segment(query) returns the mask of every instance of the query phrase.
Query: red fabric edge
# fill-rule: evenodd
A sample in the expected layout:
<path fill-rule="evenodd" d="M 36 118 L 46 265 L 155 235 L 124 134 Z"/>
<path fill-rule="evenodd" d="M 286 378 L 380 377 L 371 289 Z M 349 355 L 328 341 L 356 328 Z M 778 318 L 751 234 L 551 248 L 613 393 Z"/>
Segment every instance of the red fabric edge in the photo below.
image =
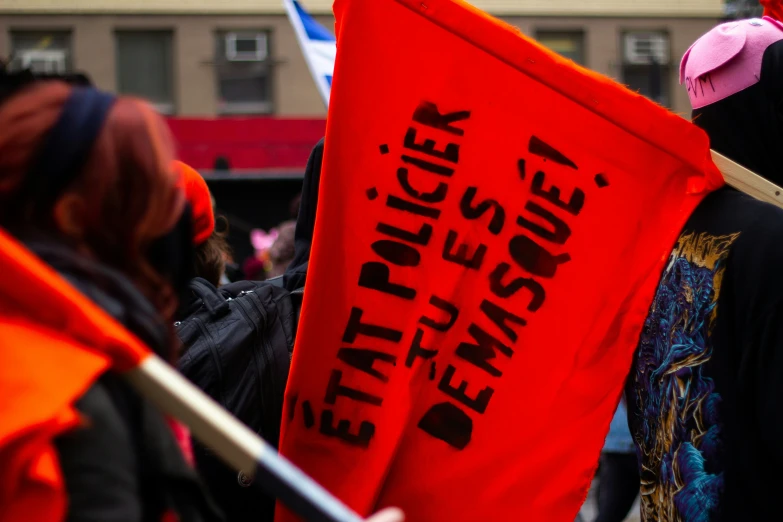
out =
<path fill-rule="evenodd" d="M 517 29 L 460 0 L 393 0 L 510 66 L 561 94 L 634 136 L 689 165 L 706 176 L 703 189 L 707 190 L 716 189 L 723 185 L 723 178 L 709 157 L 709 140 L 703 131 L 686 120 L 639 94 L 600 74 L 580 66 L 543 47 Z M 668 117 L 666 133 L 662 135 L 651 123 L 663 122 Z M 706 157 L 701 151 L 703 147 L 694 147 L 694 143 L 702 145 L 707 152 Z"/>

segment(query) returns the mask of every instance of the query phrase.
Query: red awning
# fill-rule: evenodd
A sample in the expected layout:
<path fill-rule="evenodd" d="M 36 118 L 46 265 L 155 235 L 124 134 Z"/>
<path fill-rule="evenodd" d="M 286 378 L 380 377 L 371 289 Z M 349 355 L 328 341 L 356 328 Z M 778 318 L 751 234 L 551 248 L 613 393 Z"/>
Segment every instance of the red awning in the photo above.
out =
<path fill-rule="evenodd" d="M 215 119 L 203 118 L 169 118 L 168 122 L 176 140 L 180 159 L 210 177 L 218 178 L 248 177 L 265 178 L 297 177 L 302 174 L 312 147 L 325 135 L 325 119 L 282 119 L 267 117 Z M 228 162 L 229 173 L 218 165 Z"/>

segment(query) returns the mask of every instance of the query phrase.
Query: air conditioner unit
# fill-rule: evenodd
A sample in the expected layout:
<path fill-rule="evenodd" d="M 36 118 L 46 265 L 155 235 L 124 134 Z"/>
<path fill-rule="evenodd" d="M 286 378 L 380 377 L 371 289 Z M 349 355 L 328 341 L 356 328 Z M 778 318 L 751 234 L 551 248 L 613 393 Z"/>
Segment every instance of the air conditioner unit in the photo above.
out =
<path fill-rule="evenodd" d="M 225 56 L 228 61 L 262 61 L 266 59 L 268 54 L 267 37 L 266 33 L 261 32 L 247 33 L 242 33 L 232 32 L 225 35 Z"/>
<path fill-rule="evenodd" d="M 624 59 L 626 64 L 641 65 L 646 65 L 655 62 L 662 65 L 667 65 L 669 62 L 669 43 L 667 35 L 663 33 L 648 32 L 644 33 L 627 33 L 624 38 Z"/>
<path fill-rule="evenodd" d="M 36 73 L 57 74 L 61 74 L 66 72 L 66 58 L 67 54 L 64 49 L 49 49 L 45 50 L 37 49 L 21 50 L 16 53 L 21 63 L 22 69 L 29 69 Z"/>

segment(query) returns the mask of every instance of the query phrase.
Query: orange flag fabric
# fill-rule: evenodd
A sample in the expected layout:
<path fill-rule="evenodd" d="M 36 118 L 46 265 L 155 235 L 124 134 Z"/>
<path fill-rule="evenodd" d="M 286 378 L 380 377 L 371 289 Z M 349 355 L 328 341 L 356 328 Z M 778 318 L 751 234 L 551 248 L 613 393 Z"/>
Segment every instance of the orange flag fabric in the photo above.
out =
<path fill-rule="evenodd" d="M 147 347 L 7 233 L 0 228 L 0 398 L 0 501 L 0 521 L 5 522 L 58 522 L 65 519 L 67 504 L 66 492 L 53 442 L 57 436 L 79 425 L 82 421 L 73 404 L 109 367 L 123 372 L 140 364 L 150 353 Z"/>
<path fill-rule="evenodd" d="M 361 514 L 386 506 L 401 506 L 409 521 L 573 521 L 586 494 L 664 263 L 683 224 L 704 195 L 723 183 L 710 159 L 707 137 L 693 125 L 639 95 L 547 51 L 512 28 L 457 0 L 336 0 L 338 53 L 328 118 L 315 233 L 300 325 L 286 397 L 281 452 Z"/>

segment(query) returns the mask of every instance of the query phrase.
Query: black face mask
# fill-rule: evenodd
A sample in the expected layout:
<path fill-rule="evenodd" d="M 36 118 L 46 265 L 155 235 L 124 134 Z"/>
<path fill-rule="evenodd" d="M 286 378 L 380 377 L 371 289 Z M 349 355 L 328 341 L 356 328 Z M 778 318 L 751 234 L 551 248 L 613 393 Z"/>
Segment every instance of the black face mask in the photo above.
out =
<path fill-rule="evenodd" d="M 763 54 L 760 81 L 754 85 L 708 106 L 693 111 L 694 123 L 706 131 L 709 136 L 711 148 L 779 186 L 783 185 L 783 168 L 781 164 L 783 160 L 779 152 L 783 139 L 783 39 L 769 46 Z"/>
<path fill-rule="evenodd" d="M 171 284 L 179 300 L 180 308 L 187 305 L 189 298 L 189 284 L 195 276 L 195 270 L 194 266 L 195 252 L 193 245 L 192 214 L 190 205 L 186 205 L 181 217 L 173 228 L 165 235 L 157 239 L 151 244 L 147 254 L 147 259 L 153 268 Z"/>

